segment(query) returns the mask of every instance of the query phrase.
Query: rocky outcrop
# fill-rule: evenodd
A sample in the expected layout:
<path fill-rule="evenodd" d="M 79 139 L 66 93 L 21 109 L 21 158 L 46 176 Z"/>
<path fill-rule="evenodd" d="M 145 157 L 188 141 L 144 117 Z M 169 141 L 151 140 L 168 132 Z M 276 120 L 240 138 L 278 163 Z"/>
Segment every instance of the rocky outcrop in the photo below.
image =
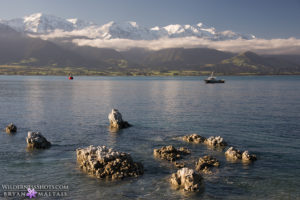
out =
<path fill-rule="evenodd" d="M 16 125 L 15 125 L 12 123 L 10 123 L 6 128 L 6 130 L 5 128 L 6 133 L 11 134 L 12 133 L 16 133 L 17 132 L 17 128 Z"/>
<path fill-rule="evenodd" d="M 239 150 L 233 147 L 230 147 L 225 153 L 225 155 L 228 159 L 233 160 L 237 160 L 242 159 L 244 161 L 252 161 L 256 160 L 256 156 L 254 155 L 250 155 L 248 151 L 244 151 L 243 153 Z"/>
<path fill-rule="evenodd" d="M 87 173 L 101 179 L 122 179 L 126 177 L 136 177 L 143 174 L 143 164 L 136 162 L 134 162 L 129 154 L 123 152 L 119 152 L 105 146 L 100 146 L 96 147 L 90 146 L 86 148 L 80 148 L 76 150 L 77 156 L 77 161 L 79 164 L 81 169 Z"/>
<path fill-rule="evenodd" d="M 174 147 L 170 145 L 171 146 L 165 146 L 159 149 L 154 149 L 154 156 L 159 158 L 162 159 L 167 160 L 172 162 L 176 160 L 182 159 L 183 154 L 184 155 L 187 155 L 191 153 L 187 148 L 181 147 L 177 149 Z"/>
<path fill-rule="evenodd" d="M 201 186 L 203 182 L 203 180 L 202 176 L 194 171 L 194 170 L 186 168 L 181 168 L 183 169 L 179 169 L 176 173 L 173 173 L 170 180 L 171 184 L 184 190 L 185 191 L 199 191 Z"/>
<path fill-rule="evenodd" d="M 233 147 L 231 147 L 225 152 L 225 156 L 229 159 L 233 160 L 237 160 L 242 158 L 242 154 L 241 151 Z"/>
<path fill-rule="evenodd" d="M 211 169 L 215 167 L 219 167 L 220 165 L 219 161 L 215 158 L 211 156 L 207 155 L 206 156 L 202 156 L 204 157 L 199 158 L 198 162 L 196 162 L 196 170 L 200 172 L 207 173 L 212 173 Z"/>
<path fill-rule="evenodd" d="M 127 128 L 131 126 L 127 121 L 123 121 L 121 113 L 116 109 L 112 109 L 111 113 L 109 113 L 108 117 L 110 124 L 110 128 L 115 129 L 120 129 Z"/>
<path fill-rule="evenodd" d="M 253 161 L 257 160 L 257 159 L 256 155 L 252 154 L 248 154 L 250 153 L 248 151 L 244 151 L 242 155 L 242 160 L 246 162 L 249 161 Z"/>
<path fill-rule="evenodd" d="M 47 139 L 39 132 L 28 132 L 28 135 L 26 139 L 27 145 L 28 148 L 45 149 L 50 147 L 51 145 L 51 143 L 47 141 Z"/>
<path fill-rule="evenodd" d="M 212 136 L 208 138 L 203 142 L 207 145 L 214 148 L 225 148 L 223 147 L 227 146 L 227 144 L 222 137 L 218 136 Z"/>
<path fill-rule="evenodd" d="M 183 139 L 185 141 L 198 144 L 201 143 L 205 143 L 203 142 L 207 139 L 206 138 L 197 134 L 193 134 L 191 135 L 183 136 L 182 140 Z"/>

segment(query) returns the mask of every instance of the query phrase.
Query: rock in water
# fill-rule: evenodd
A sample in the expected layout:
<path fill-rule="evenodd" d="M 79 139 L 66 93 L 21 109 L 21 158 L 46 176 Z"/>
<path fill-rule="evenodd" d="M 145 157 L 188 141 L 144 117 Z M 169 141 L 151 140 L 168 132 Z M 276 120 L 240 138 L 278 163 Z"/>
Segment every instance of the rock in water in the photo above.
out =
<path fill-rule="evenodd" d="M 154 149 L 154 153 L 153 151 L 155 157 L 159 157 L 159 158 L 167 160 L 172 162 L 174 161 L 182 158 L 182 155 L 186 155 L 192 153 L 187 148 L 181 147 L 178 149 L 170 145 L 171 146 L 165 146 L 159 149 Z"/>
<path fill-rule="evenodd" d="M 231 147 L 225 152 L 225 156 L 230 159 L 233 160 L 237 160 L 242 158 L 242 154 L 240 150 L 233 148 L 235 147 Z"/>
<path fill-rule="evenodd" d="M 199 191 L 202 184 L 202 180 L 203 180 L 202 176 L 194 171 L 194 170 L 187 168 L 184 168 L 180 169 L 175 173 L 172 174 L 170 181 L 173 185 L 181 188 L 185 191 Z"/>
<path fill-rule="evenodd" d="M 123 121 L 121 113 L 116 109 L 112 109 L 112 111 L 113 112 L 109 113 L 108 118 L 110 122 L 110 127 L 116 129 L 120 129 L 127 128 L 131 126 L 127 121 Z"/>
<path fill-rule="evenodd" d="M 257 160 L 256 155 L 251 154 L 253 155 L 249 154 L 249 152 L 248 151 L 244 151 L 242 155 L 242 160 L 247 162 L 248 161 L 253 161 Z"/>
<path fill-rule="evenodd" d="M 183 136 L 182 140 L 183 139 L 185 141 L 198 144 L 201 143 L 203 143 L 206 139 L 206 138 L 196 134 L 192 134 L 192 135 Z"/>
<path fill-rule="evenodd" d="M 212 136 L 210 137 L 204 141 L 205 144 L 209 146 L 214 148 L 218 148 L 218 147 L 222 148 L 226 146 L 227 146 L 227 144 L 222 137 L 218 136 Z"/>
<path fill-rule="evenodd" d="M 11 133 L 16 133 L 17 132 L 17 128 L 16 125 L 15 125 L 12 123 L 11 123 L 6 127 L 5 131 L 6 129 L 6 133 L 10 134 Z"/>
<path fill-rule="evenodd" d="M 200 172 L 207 173 L 212 173 L 211 170 L 214 167 L 219 167 L 220 164 L 218 160 L 215 158 L 211 156 L 207 155 L 208 156 L 204 156 L 198 159 L 200 160 L 197 162 L 196 163 L 196 170 Z"/>
<path fill-rule="evenodd" d="M 45 149 L 50 147 L 51 145 L 51 143 L 47 141 L 47 139 L 39 132 L 28 132 L 28 135 L 26 139 L 27 145 L 28 148 Z"/>
<path fill-rule="evenodd" d="M 105 146 L 101 146 L 95 147 L 90 145 L 89 147 L 81 149 L 80 148 L 76 150 L 77 156 L 77 160 L 79 164 L 81 169 L 82 169 L 89 174 L 101 179 L 105 178 L 110 179 L 122 179 L 126 177 L 136 177 L 143 174 L 143 165 L 140 163 L 134 162 L 129 154 L 122 152 L 117 152 L 112 149 Z"/>
<path fill-rule="evenodd" d="M 248 151 L 244 151 L 243 154 L 240 150 L 233 148 L 235 147 L 231 147 L 225 152 L 225 156 L 230 159 L 232 160 L 236 160 L 243 159 L 241 160 L 246 162 L 249 161 L 254 161 L 256 160 L 256 156 L 254 155 L 250 155 Z"/>

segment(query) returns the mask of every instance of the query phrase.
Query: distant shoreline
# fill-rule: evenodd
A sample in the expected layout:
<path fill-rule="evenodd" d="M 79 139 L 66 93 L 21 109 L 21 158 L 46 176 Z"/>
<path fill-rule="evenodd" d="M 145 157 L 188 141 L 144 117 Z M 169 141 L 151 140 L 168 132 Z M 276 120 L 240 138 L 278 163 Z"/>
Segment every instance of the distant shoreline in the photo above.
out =
<path fill-rule="evenodd" d="M 73 74 L 73 76 L 80 77 L 88 76 L 93 77 L 205 77 L 208 75 L 99 75 L 83 74 L 77 75 Z M 300 74 L 246 74 L 230 74 L 224 75 L 220 74 L 216 74 L 216 76 L 228 77 L 231 76 L 271 76 L 300 76 Z M 42 74 L 1 74 L 0 72 L 0 76 L 46 76 L 53 76 L 64 77 L 68 77 L 68 75 L 46 74 L 40 75 Z"/>
<path fill-rule="evenodd" d="M 16 65 L 0 65 L 0 75 L 14 75 L 37 76 L 68 76 L 70 73 L 74 76 L 124 76 L 128 77 L 133 76 L 151 76 L 155 77 L 160 76 L 166 77 L 187 76 L 209 76 L 213 70 L 216 76 L 254 76 L 287 75 L 300 75 L 300 72 L 285 72 L 269 73 L 265 71 L 264 73 L 260 72 L 246 72 L 248 71 L 240 72 L 226 72 L 218 73 L 218 70 L 213 69 L 199 70 L 191 70 L 193 69 L 185 70 L 179 70 L 167 69 L 163 70 L 131 68 L 121 69 L 114 69 L 100 70 L 96 68 L 72 67 L 55 67 L 49 66 L 39 67 Z"/>
<path fill-rule="evenodd" d="M 37 76 L 68 76 L 70 73 L 74 76 L 124 76 L 128 77 L 133 76 L 151 76 L 155 77 L 160 76 L 166 77 L 187 76 L 209 76 L 213 70 L 216 76 L 254 76 L 287 75 L 300 75 L 300 71 L 262 71 L 247 71 L 249 70 L 241 71 L 233 71 L 229 69 L 227 73 L 227 71 L 217 72 L 220 70 L 214 68 L 200 69 L 185 69 L 185 67 L 176 70 L 174 69 L 160 69 L 162 70 L 147 68 L 120 68 L 104 69 L 80 67 L 62 67 L 46 66 L 38 67 L 34 66 L 14 65 L 0 65 L 0 75 L 14 75 Z"/>

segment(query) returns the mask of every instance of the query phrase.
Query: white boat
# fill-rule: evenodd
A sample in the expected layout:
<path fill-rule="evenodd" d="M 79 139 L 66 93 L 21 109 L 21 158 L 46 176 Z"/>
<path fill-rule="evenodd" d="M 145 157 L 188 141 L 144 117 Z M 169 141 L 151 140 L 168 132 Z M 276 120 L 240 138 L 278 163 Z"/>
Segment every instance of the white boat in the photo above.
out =
<path fill-rule="evenodd" d="M 219 78 L 219 80 L 213 75 L 213 71 L 210 76 L 206 79 L 204 81 L 207 83 L 225 83 L 225 80 L 221 79 L 221 81 Z"/>

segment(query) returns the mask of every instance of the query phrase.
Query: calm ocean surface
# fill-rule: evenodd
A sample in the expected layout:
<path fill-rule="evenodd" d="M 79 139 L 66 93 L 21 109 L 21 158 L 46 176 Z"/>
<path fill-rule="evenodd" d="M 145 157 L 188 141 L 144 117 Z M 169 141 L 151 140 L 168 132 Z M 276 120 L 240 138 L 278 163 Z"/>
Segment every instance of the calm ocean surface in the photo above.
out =
<path fill-rule="evenodd" d="M 45 184 L 50 185 L 61 184 L 68 185 L 70 195 L 67 199 L 215 199 L 300 199 L 300 76 L 229 77 L 225 77 L 226 84 L 206 85 L 203 80 L 206 77 L 76 77 L 72 82 L 63 77 L 0 76 L 0 184 Z M 95 179 L 81 172 L 76 163 L 76 148 L 92 145 L 105 145 L 131 154 L 135 161 L 144 163 L 145 174 L 138 178 L 130 178 L 115 182 L 108 182 Z M 222 163 L 217 173 L 212 175 L 204 175 L 205 185 L 203 192 L 195 194 L 184 193 L 173 189 L 168 182 L 168 177 L 177 170 L 170 164 L 153 158 L 153 149 L 166 145 L 183 146 L 191 149 L 192 154 L 184 159 L 193 167 L 197 158 L 207 154 L 214 155 Z M 257 155 L 258 159 L 255 163 L 248 165 L 227 162 L 224 153 L 208 149 L 203 145 L 192 145 L 176 139 L 176 137 L 185 135 L 195 133 L 208 137 L 221 135 L 231 145 L 235 146 L 242 150 L 248 150 Z M 40 131 L 53 145 L 50 149 L 30 152 L 26 151 L 26 137 L 28 131 Z M 135 126 L 112 134 L 108 128 L 108 114 L 112 108 L 118 108 L 124 119 Z M 18 132 L 11 136 L 2 131 L 10 121 L 18 126 Z M 2 186 L 0 192 L 3 198 Z"/>

